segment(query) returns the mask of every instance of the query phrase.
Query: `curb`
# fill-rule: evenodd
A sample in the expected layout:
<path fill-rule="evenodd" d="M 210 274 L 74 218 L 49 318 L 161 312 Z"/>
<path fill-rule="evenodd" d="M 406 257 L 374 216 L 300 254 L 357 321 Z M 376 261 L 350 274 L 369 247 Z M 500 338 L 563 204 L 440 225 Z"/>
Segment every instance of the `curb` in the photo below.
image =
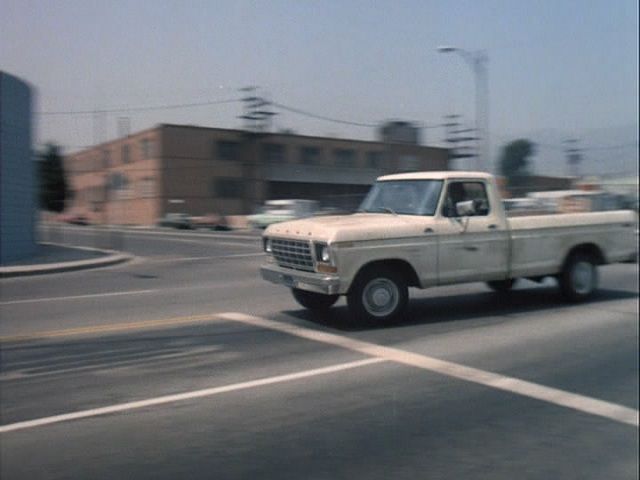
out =
<path fill-rule="evenodd" d="M 82 250 L 98 252 L 107 254 L 107 256 L 95 259 L 78 260 L 74 261 L 45 264 L 28 265 L 5 267 L 0 267 L 0 278 L 10 278 L 26 276 L 67 272 L 111 266 L 125 262 L 134 259 L 132 255 L 122 253 L 117 251 L 100 249 L 87 247 L 70 247 L 67 245 L 46 242 L 42 242 L 41 245 L 49 245 L 60 246 Z"/>

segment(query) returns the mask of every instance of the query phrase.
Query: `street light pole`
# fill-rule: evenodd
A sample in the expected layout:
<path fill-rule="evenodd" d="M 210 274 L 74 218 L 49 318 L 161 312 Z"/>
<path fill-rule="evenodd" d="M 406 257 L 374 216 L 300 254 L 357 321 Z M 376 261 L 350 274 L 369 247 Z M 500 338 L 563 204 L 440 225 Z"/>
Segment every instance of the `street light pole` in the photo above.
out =
<path fill-rule="evenodd" d="M 488 55 L 483 50 L 473 51 L 468 51 L 460 48 L 449 46 L 442 46 L 437 48 L 438 52 L 443 53 L 456 53 L 462 57 L 464 61 L 468 64 L 474 73 L 475 87 L 475 125 L 477 137 L 477 166 L 478 170 L 483 171 L 490 169 L 489 152 L 489 102 L 488 79 L 488 71 L 487 67 L 488 59 Z"/>

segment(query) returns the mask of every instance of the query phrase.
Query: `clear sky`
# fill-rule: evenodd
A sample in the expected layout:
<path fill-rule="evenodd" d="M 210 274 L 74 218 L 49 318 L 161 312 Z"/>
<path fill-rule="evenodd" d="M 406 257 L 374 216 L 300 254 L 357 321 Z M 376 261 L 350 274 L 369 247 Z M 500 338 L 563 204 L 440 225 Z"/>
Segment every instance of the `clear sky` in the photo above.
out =
<path fill-rule="evenodd" d="M 87 110 L 189 103 L 239 98 L 238 87 L 257 84 L 272 100 L 320 115 L 372 124 L 393 117 L 433 125 L 442 123 L 443 114 L 461 114 L 470 127 L 474 118 L 474 76 L 460 57 L 436 53 L 437 45 L 452 45 L 471 50 L 485 50 L 489 56 L 490 128 L 494 152 L 507 141 L 524 135 L 542 143 L 537 156 L 539 173 L 561 173 L 561 140 L 571 136 L 579 138 L 590 162 L 584 165 L 593 172 L 637 169 L 638 147 L 638 0 L 387 0 L 142 1 L 50 1 L 0 0 L 0 69 L 28 80 L 37 90 L 37 112 Z M 232 128 L 240 126 L 241 103 L 165 110 L 108 114 L 106 133 L 95 133 L 92 115 L 37 116 L 37 141 L 56 141 L 68 148 L 91 144 L 96 136 L 116 137 L 118 117 L 128 116 L 133 132 L 160 123 L 181 123 Z M 300 133 L 374 139 L 374 128 L 347 126 L 283 112 L 274 119 L 276 128 L 291 128 Z M 426 143 L 440 144 L 444 135 L 442 129 L 425 130 Z M 606 155 L 616 157 L 615 166 L 604 165 Z"/>

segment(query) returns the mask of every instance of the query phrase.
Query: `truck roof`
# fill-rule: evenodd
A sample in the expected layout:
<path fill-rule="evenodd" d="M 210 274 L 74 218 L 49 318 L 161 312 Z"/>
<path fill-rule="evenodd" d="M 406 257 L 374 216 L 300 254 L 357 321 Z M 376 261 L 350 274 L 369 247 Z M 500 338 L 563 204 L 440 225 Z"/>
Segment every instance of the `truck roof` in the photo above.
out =
<path fill-rule="evenodd" d="M 485 172 L 463 171 L 426 171 L 422 172 L 415 172 L 394 174 L 382 176 L 377 179 L 377 181 L 402 180 L 434 180 L 457 179 L 467 179 L 471 178 L 476 179 L 490 179 L 494 176 Z"/>

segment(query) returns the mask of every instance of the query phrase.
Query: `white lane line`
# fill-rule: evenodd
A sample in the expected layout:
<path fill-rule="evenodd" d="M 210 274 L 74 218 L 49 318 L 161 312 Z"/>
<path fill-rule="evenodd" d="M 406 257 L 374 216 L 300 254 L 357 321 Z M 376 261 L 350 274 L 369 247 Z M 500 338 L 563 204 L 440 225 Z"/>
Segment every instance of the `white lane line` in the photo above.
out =
<path fill-rule="evenodd" d="M 209 285 L 165 288 L 111 292 L 65 296 L 12 300 L 0 302 L 0 306 L 60 301 L 80 300 L 85 299 L 107 297 L 128 296 L 143 295 L 157 293 L 185 291 L 210 290 L 225 288 L 231 288 L 235 286 L 246 286 L 250 284 L 257 284 L 262 283 L 258 280 L 229 282 L 218 285 Z"/>
<path fill-rule="evenodd" d="M 148 289 L 144 290 L 135 290 L 123 292 L 111 292 L 92 294 L 87 294 L 70 296 L 52 297 L 48 297 L 32 299 L 13 300 L 11 301 L 0 302 L 0 305 L 8 305 L 30 303 L 50 302 L 55 301 L 84 299 L 91 298 L 108 297 L 132 295 L 139 295 L 153 293 L 161 290 L 156 289 Z"/>
<path fill-rule="evenodd" d="M 601 400 L 530 382 L 419 354 L 357 340 L 347 337 L 274 321 L 259 317 L 234 312 L 221 314 L 217 317 L 227 320 L 231 320 L 258 327 L 274 330 L 303 338 L 336 346 L 382 359 L 416 367 L 459 379 L 535 399 L 633 426 L 637 428 L 639 424 L 639 414 L 638 410 Z"/>
<path fill-rule="evenodd" d="M 169 395 L 97 408 L 35 419 L 0 426 L 0 434 L 19 430 L 29 429 L 62 422 L 115 413 L 182 401 L 211 396 L 231 392 L 292 381 L 310 377 L 329 374 L 382 362 L 386 360 L 379 358 L 367 358 L 367 359 L 334 365 L 325 367 L 265 378 L 228 385 Z"/>

